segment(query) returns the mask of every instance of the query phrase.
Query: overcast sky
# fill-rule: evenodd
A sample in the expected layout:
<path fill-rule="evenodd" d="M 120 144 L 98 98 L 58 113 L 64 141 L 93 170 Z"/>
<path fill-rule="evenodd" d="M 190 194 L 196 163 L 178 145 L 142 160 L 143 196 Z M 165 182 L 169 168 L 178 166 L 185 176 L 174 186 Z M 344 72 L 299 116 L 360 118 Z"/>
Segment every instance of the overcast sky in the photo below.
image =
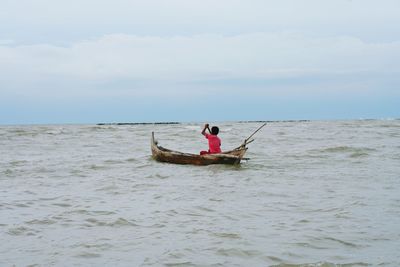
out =
<path fill-rule="evenodd" d="M 121 0 L 108 1 L 96 0 L 34 0 L 0 0 L 0 124 L 49 123 L 139 122 L 152 121 L 194 121 L 319 119 L 400 118 L 400 0 L 281 0 L 277 1 L 259 0 L 172 0 L 149 0 L 143 1 Z"/>

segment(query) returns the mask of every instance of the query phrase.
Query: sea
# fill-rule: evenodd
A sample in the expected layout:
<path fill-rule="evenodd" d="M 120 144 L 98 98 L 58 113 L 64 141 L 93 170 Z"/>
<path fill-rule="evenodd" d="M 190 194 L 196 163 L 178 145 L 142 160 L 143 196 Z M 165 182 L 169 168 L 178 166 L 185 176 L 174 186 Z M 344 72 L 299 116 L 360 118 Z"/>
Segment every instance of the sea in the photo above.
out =
<path fill-rule="evenodd" d="M 371 266 L 400 266 L 400 120 L 347 120 L 343 121 L 271 121 L 255 135 L 246 155 L 249 159 L 237 166 L 221 165 L 199 166 L 169 164 L 154 161 L 151 156 L 150 141 L 152 131 L 161 146 L 182 152 L 195 153 L 207 149 L 207 140 L 200 134 L 203 123 L 67 125 L 40 125 L 0 126 L 0 266 L 288 266 L 292 267 Z M 210 125 L 219 125 L 223 151 L 238 146 L 264 122 L 219 122 Z"/>

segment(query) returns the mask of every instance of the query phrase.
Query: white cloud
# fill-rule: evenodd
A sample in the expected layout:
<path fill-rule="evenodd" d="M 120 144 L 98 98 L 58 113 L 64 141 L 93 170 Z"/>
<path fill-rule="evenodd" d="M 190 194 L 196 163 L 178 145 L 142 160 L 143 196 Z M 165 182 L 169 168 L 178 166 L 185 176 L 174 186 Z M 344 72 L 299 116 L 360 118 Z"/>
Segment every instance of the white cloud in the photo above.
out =
<path fill-rule="evenodd" d="M 221 108 L 223 118 L 227 105 L 233 112 L 246 112 L 236 107 L 246 102 L 246 108 L 258 114 L 275 105 L 281 107 L 280 113 L 293 105 L 294 115 L 298 112 L 295 106 L 329 105 L 338 100 L 338 106 L 352 98 L 353 102 L 347 102 L 350 109 L 364 99 L 365 111 L 370 109 L 370 103 L 376 100 L 380 109 L 392 110 L 389 114 L 398 113 L 400 58 L 400 1 L 396 0 L 217 0 L 145 0 L 68 0 L 2 1 L 0 14 L 0 107 L 12 107 L 3 109 L 7 121 L 14 121 L 9 115 L 26 109 L 29 118 L 33 106 L 50 114 L 63 102 L 67 111 L 81 105 L 89 110 L 94 107 L 108 106 L 107 116 L 112 106 L 126 116 L 126 110 L 136 106 L 149 106 L 153 111 L 154 99 L 163 104 L 167 102 L 173 111 L 179 107 L 184 111 L 192 103 L 208 105 L 210 101 L 216 103 L 214 111 Z M 141 107 L 131 111 L 140 114 Z"/>
<path fill-rule="evenodd" d="M 0 71 L 6 75 L 2 77 L 10 82 L 23 80 L 27 83 L 46 80 L 53 76 L 70 79 L 101 82 L 120 79 L 139 80 L 153 80 L 184 81 L 208 79 L 296 77 L 300 75 L 317 73 L 366 72 L 398 72 L 400 68 L 400 42 L 380 43 L 367 43 L 353 37 L 317 38 L 295 33 L 257 33 L 233 36 L 211 35 L 199 35 L 188 37 L 175 37 L 135 36 L 123 34 L 108 35 L 98 39 L 81 41 L 66 47 L 45 44 L 17 46 L 0 46 Z"/>
<path fill-rule="evenodd" d="M 19 0 L 2 3 L 0 11 L 0 35 L 24 44 L 42 43 L 63 44 L 74 42 L 87 38 L 97 38 L 106 34 L 121 33 L 134 35 L 171 36 L 191 36 L 197 34 L 243 34 L 259 32 L 301 31 L 318 36 L 351 36 L 371 41 L 389 40 L 393 41 L 399 40 L 400 32 L 400 17 L 398 13 L 400 2 L 396 0 L 285 0 L 220 0 L 216 1 L 210 0 L 197 1 L 189 0 L 148 0 L 144 1 L 136 0 L 87 0 L 83 1 L 77 0 L 62 1 L 46 0 Z"/>
<path fill-rule="evenodd" d="M 227 79 L 262 79 L 300 77 L 321 74 L 355 73 L 360 72 L 399 72 L 400 17 L 398 13 L 400 2 L 396 0 L 333 0 L 326 1 L 314 0 L 258 0 L 246 1 L 242 0 L 200 1 L 174 0 L 169 1 L 151 0 L 146 1 L 118 0 L 114 1 L 98 0 L 77 1 L 21 0 L 3 3 L 0 13 L 0 35 L 6 40 L 0 41 L 0 90 L 28 90 L 33 87 L 47 87 L 71 82 L 82 85 L 87 82 L 102 83 L 117 81 L 161 81 L 179 82 Z"/>

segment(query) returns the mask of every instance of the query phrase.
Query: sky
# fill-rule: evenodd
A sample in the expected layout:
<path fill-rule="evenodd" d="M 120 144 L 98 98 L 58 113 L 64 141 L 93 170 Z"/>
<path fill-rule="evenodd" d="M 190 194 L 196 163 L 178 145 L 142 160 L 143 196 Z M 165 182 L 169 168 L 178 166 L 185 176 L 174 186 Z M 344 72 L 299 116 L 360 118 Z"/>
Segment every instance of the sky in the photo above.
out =
<path fill-rule="evenodd" d="M 320 120 L 343 119 L 381 119 L 400 118 L 400 1 L 396 0 L 204 0 L 116 0 L 110 1 L 96 0 L 0 0 L 0 124 L 28 124 L 173 121 L 198 122 L 253 120 L 288 120 L 303 119 Z"/>

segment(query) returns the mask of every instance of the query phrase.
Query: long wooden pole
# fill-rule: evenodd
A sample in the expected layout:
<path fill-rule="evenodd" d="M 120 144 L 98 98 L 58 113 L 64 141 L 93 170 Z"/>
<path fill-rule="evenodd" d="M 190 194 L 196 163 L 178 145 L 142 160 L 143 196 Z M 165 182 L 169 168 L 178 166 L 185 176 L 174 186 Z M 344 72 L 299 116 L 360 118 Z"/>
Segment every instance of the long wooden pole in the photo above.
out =
<path fill-rule="evenodd" d="M 268 123 L 265 123 L 261 126 L 255 131 L 247 138 L 245 140 L 244 144 L 246 144 L 248 140 L 250 140 L 251 137 L 255 135 L 255 133 L 256 133 L 266 125 Z"/>
<path fill-rule="evenodd" d="M 248 144 L 254 141 L 255 140 L 250 138 L 268 123 L 265 123 L 261 126 L 255 131 L 247 138 L 244 141 L 240 146 L 234 149 L 235 150 L 242 149 Z"/>

